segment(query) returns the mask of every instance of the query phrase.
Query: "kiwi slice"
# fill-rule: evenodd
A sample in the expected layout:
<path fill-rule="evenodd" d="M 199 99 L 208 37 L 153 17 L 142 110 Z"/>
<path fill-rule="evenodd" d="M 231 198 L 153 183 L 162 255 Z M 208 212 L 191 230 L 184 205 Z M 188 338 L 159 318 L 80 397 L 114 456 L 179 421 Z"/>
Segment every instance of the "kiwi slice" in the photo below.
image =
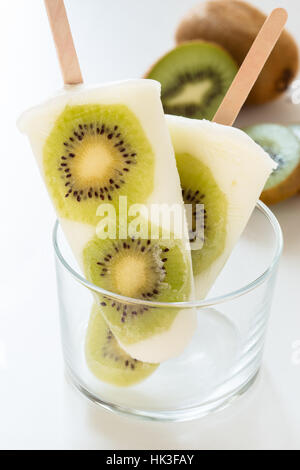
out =
<path fill-rule="evenodd" d="M 277 168 L 273 171 L 266 184 L 262 193 L 261 198 L 266 204 L 274 204 L 290 197 L 298 192 L 300 188 L 300 143 L 292 130 L 281 125 L 265 123 L 252 126 L 245 129 L 249 136 L 265 150 L 277 164 Z"/>
<path fill-rule="evenodd" d="M 162 92 L 161 97 L 165 113 L 169 114 L 180 115 L 193 118 L 201 118 L 212 119 L 228 89 L 238 69 L 236 64 L 229 54 L 221 47 L 211 43 L 202 41 L 192 41 L 194 42 L 185 43 L 177 47 L 165 55 L 151 68 L 145 77 L 154 79 L 160 82 L 162 86 Z"/>
<path fill-rule="evenodd" d="M 43 165 L 46 182 L 60 217 L 95 225 L 97 223 L 96 210 L 101 202 L 110 202 L 114 204 L 117 211 L 120 194 L 128 197 L 128 204 L 145 201 L 153 189 L 154 179 L 154 155 L 150 144 L 138 120 L 131 110 L 125 105 L 113 105 L 87 104 L 73 106 L 67 105 L 56 121 L 50 134 L 45 143 L 43 153 Z M 138 184 L 142 178 L 143 185 Z"/>
<path fill-rule="evenodd" d="M 85 271 L 90 281 L 106 290 L 128 297 L 147 301 L 170 302 L 185 301 L 189 299 L 191 286 L 191 276 L 188 256 L 181 240 L 146 240 L 139 238 L 128 238 L 124 240 L 101 239 L 96 237 L 86 245 L 83 254 Z M 162 309 L 149 307 L 144 304 L 138 305 L 124 302 L 114 301 L 105 296 L 101 296 L 99 300 L 101 311 L 111 330 L 123 348 L 130 353 L 130 345 L 135 345 L 155 336 L 169 331 L 179 310 L 167 308 Z"/>
<path fill-rule="evenodd" d="M 180 177 L 183 198 L 186 205 L 192 204 L 192 217 L 189 221 L 189 228 L 193 268 L 194 275 L 196 276 L 205 270 L 221 255 L 224 250 L 226 238 L 227 216 L 228 205 L 226 196 L 222 191 L 216 182 L 212 172 L 201 160 L 192 155 L 184 153 L 176 153 L 176 158 L 177 166 Z M 193 248 L 197 238 L 203 241 L 203 246 L 197 250 Z M 200 206 L 201 214 L 196 213 Z M 195 220 L 199 214 L 199 220 Z M 195 232 L 198 227 L 199 233 Z"/>
<path fill-rule="evenodd" d="M 99 379 L 110 384 L 120 386 L 128 386 L 136 384 L 145 379 L 155 371 L 158 365 L 156 364 L 145 363 L 132 358 L 125 352 L 120 347 L 104 319 L 98 306 L 94 304 L 92 309 L 87 332 L 85 348 L 85 352 L 87 364 L 91 372 Z"/>

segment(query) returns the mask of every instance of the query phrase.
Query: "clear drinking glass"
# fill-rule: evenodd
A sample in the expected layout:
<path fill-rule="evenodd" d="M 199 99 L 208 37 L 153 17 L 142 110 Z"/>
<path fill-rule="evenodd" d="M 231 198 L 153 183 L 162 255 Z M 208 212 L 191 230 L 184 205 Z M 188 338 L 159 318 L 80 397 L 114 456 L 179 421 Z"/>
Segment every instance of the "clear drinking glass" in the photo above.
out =
<path fill-rule="evenodd" d="M 57 222 L 54 229 L 54 241 L 60 314 L 62 344 L 67 374 L 75 386 L 92 401 L 107 409 L 154 420 L 179 421 L 197 418 L 224 407 L 247 390 L 254 381 L 261 366 L 265 336 L 271 305 L 277 268 L 282 248 L 282 235 L 280 227 L 274 215 L 265 205 L 259 202 L 242 236 L 210 294 L 210 298 L 200 301 L 180 303 L 162 303 L 131 299 L 105 291 L 90 283 L 81 275 L 71 251 Z M 173 309 L 184 308 L 190 310 L 196 309 L 198 314 L 198 327 L 191 342 L 181 356 L 161 364 L 156 371 L 144 381 L 134 386 L 121 388 L 102 382 L 93 375 L 88 368 L 85 360 L 85 338 L 92 306 L 95 298 L 92 294 L 103 295 L 120 303 L 146 307 L 150 309 L 155 307 Z"/>

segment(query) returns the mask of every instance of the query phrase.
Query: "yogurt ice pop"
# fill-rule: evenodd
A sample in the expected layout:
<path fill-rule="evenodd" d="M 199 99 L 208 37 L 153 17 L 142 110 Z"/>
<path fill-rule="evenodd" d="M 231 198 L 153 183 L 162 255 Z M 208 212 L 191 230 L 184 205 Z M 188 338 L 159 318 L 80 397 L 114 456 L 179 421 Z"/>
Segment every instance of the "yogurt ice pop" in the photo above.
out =
<path fill-rule="evenodd" d="M 245 227 L 257 202 L 267 180 L 276 164 L 262 148 L 257 144 L 245 133 L 239 129 L 203 120 L 194 120 L 186 118 L 173 116 L 166 116 L 173 143 L 185 203 L 192 205 L 193 213 L 190 219 L 190 239 L 191 245 L 195 286 L 197 298 L 205 297 L 214 283 Z M 196 231 L 196 220 L 198 216 L 198 235 Z"/>
<path fill-rule="evenodd" d="M 167 118 L 172 138 L 185 201 L 193 205 L 193 212 L 190 222 L 190 229 L 193 233 L 199 215 L 203 226 L 200 230 L 203 244 L 200 248 L 193 249 L 195 242 L 195 232 L 190 235 L 191 242 L 196 293 L 199 298 L 206 296 L 245 227 L 268 178 L 276 164 L 251 138 L 241 131 L 231 127 L 277 41 L 287 20 L 287 11 L 278 7 L 272 11 L 261 28 L 222 102 L 212 122 L 192 120 L 186 118 L 172 117 Z M 198 203 L 203 205 L 203 213 L 198 214 L 195 207 Z"/>
<path fill-rule="evenodd" d="M 173 149 L 164 116 L 160 99 L 160 86 L 157 82 L 142 79 L 118 82 L 91 88 L 80 85 L 70 87 L 45 103 L 24 113 L 19 122 L 20 129 L 28 135 L 36 159 L 63 229 L 79 264 L 90 281 L 108 291 L 128 297 L 154 301 L 171 302 L 187 301 L 193 297 L 193 290 L 190 251 L 186 242 L 187 230 L 182 223 L 183 230 L 181 234 L 173 223 L 169 239 L 163 239 L 161 231 L 167 227 L 168 221 L 161 220 L 158 225 L 150 210 L 153 204 L 183 207 L 180 185 Z M 183 310 L 157 309 L 114 301 L 101 295 L 97 300 L 105 319 L 114 335 L 127 353 L 138 360 L 154 363 L 163 361 L 180 353 L 189 341 L 195 328 L 195 315 Z M 146 236 L 121 234 L 119 222 L 122 210 L 119 197 L 126 198 L 128 209 L 134 204 L 144 204 L 143 220 L 149 225 Z M 105 239 L 105 228 L 100 225 L 99 208 L 105 204 L 113 208 L 117 216 L 116 233 Z M 151 237 L 154 228 L 159 235 L 157 240 Z"/>

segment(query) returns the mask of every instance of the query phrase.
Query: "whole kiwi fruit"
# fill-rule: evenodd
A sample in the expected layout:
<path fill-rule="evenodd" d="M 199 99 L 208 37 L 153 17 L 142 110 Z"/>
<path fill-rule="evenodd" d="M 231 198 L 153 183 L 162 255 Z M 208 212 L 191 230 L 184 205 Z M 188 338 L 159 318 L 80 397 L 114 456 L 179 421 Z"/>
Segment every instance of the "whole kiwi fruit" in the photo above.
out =
<path fill-rule="evenodd" d="M 176 31 L 176 44 L 197 39 L 201 39 L 214 42 L 224 47 L 240 65 L 243 61 L 262 25 L 266 19 L 266 15 L 259 10 L 245 2 L 238 0 L 210 0 L 195 7 L 183 18 Z M 296 75 L 299 67 L 299 57 L 298 48 L 292 36 L 284 30 L 257 80 L 247 100 L 247 104 L 262 104 L 279 97 L 287 88 Z"/>

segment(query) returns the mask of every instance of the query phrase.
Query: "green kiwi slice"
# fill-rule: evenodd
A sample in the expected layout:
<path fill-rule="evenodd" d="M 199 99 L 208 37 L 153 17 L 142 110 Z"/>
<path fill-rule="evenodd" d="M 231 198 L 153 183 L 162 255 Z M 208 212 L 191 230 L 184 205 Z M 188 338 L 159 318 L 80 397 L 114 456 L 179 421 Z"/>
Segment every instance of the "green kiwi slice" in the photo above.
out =
<path fill-rule="evenodd" d="M 85 352 L 87 364 L 91 372 L 99 379 L 110 384 L 123 387 L 133 385 L 138 383 L 145 379 L 155 371 L 158 365 L 156 364 L 145 363 L 132 358 L 125 352 L 120 347 L 104 319 L 98 306 L 94 304 L 89 321 L 85 346 Z"/>
<path fill-rule="evenodd" d="M 264 188 L 261 199 L 268 204 L 274 204 L 289 197 L 298 192 L 300 185 L 300 142 L 296 135 L 295 128 L 288 128 L 282 125 L 265 123 L 252 126 L 245 129 L 249 136 L 265 150 L 278 165 L 269 178 Z"/>
<path fill-rule="evenodd" d="M 162 86 L 162 93 L 161 97 L 165 113 L 179 115 L 192 118 L 200 118 L 212 119 L 235 76 L 237 72 L 238 68 L 236 64 L 229 54 L 221 47 L 211 43 L 203 41 L 191 41 L 183 44 L 173 49 L 152 66 L 146 77 L 159 81 Z"/>
<path fill-rule="evenodd" d="M 60 216 L 75 221 L 89 223 L 93 225 L 97 224 L 96 210 L 101 202 L 112 202 L 118 212 L 119 195 L 126 195 L 129 204 L 137 202 L 142 203 L 153 190 L 154 180 L 154 155 L 150 144 L 136 116 L 124 105 L 100 105 L 90 104 L 86 105 L 67 106 L 57 119 L 51 132 L 44 145 L 43 154 L 44 172 L 47 185 Z M 142 179 L 144 184 L 139 184 Z"/>
<path fill-rule="evenodd" d="M 216 182 L 210 169 L 197 158 L 188 154 L 176 154 L 176 158 L 177 166 L 180 178 L 184 203 L 192 205 L 192 219 L 188 221 L 189 225 L 192 260 L 193 264 L 193 271 L 195 276 L 208 268 L 222 253 L 225 247 L 227 232 L 226 228 L 227 224 L 227 199 L 224 193 L 220 189 Z M 196 241 L 196 237 L 202 238 L 203 246 L 201 249 L 193 249 L 193 245 Z M 203 205 L 201 211 L 199 223 L 196 225 L 197 211 L 197 205 Z M 200 233 L 194 232 L 197 226 Z"/>
<path fill-rule="evenodd" d="M 181 240 L 145 240 L 141 238 L 128 238 L 124 240 L 101 239 L 96 237 L 84 247 L 83 255 L 85 270 L 88 279 L 96 285 L 109 291 L 128 297 L 148 301 L 171 302 L 181 302 L 189 299 L 191 286 L 191 277 L 188 254 Z M 134 344 L 166 331 L 170 328 L 177 314 L 177 310 L 153 308 L 143 305 L 139 305 L 111 300 L 105 296 L 99 296 L 100 308 L 111 330 L 121 344 L 126 345 Z"/>

